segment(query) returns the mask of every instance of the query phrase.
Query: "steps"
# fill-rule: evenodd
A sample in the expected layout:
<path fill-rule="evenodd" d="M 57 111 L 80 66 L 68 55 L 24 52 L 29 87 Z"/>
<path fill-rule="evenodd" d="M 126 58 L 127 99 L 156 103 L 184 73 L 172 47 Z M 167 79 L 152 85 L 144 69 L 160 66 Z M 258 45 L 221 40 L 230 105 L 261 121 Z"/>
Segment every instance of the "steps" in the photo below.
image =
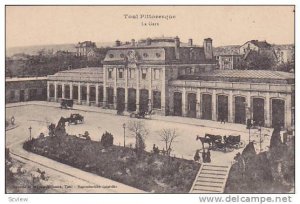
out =
<path fill-rule="evenodd" d="M 224 191 L 229 172 L 230 168 L 230 166 L 222 165 L 206 164 L 204 162 L 201 166 L 199 171 L 194 182 L 190 191 L 190 193 L 223 193 Z"/>

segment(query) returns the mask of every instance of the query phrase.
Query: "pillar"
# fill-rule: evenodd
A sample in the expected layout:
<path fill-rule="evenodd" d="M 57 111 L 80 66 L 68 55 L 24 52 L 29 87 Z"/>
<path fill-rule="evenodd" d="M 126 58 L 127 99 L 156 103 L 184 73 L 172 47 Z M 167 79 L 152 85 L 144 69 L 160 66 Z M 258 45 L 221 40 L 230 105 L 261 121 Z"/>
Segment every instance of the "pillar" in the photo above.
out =
<path fill-rule="evenodd" d="M 124 71 L 125 85 L 125 109 L 123 110 L 128 110 L 128 69 L 129 69 L 128 67 L 124 67 Z"/>
<path fill-rule="evenodd" d="M 62 99 L 65 99 L 65 84 L 63 83 L 61 84 L 62 88 Z"/>
<path fill-rule="evenodd" d="M 186 114 L 186 89 L 187 88 L 183 87 L 182 96 L 182 114 L 185 118 Z"/>
<path fill-rule="evenodd" d="M 196 101 L 197 99 L 196 108 L 196 118 L 201 118 L 201 107 L 200 109 L 201 101 L 201 97 L 200 88 L 198 88 L 197 90 Z"/>
<path fill-rule="evenodd" d="M 95 88 L 96 94 L 95 93 L 96 101 L 96 105 L 98 108 L 99 104 L 99 84 L 95 84 Z"/>
<path fill-rule="evenodd" d="M 252 119 L 252 108 L 251 110 L 252 104 L 251 98 L 251 94 L 250 90 L 247 94 L 246 101 L 246 119 Z"/>
<path fill-rule="evenodd" d="M 165 78 L 166 67 L 162 67 L 161 72 L 162 72 L 162 76 L 161 78 L 162 82 L 161 95 L 161 110 L 163 115 L 166 115 L 166 111 L 167 101 L 165 100 L 168 100 L 168 96 L 166 94 L 166 76 Z"/>
<path fill-rule="evenodd" d="M 57 101 L 57 83 L 55 80 L 54 85 L 54 99 L 56 103 Z"/>
<path fill-rule="evenodd" d="M 290 129 L 292 126 L 292 105 L 291 94 L 287 94 L 285 102 L 285 127 L 286 129 Z"/>
<path fill-rule="evenodd" d="M 107 94 L 106 87 L 107 75 L 106 71 L 107 73 L 107 68 L 104 64 L 103 71 L 103 107 L 106 107 L 107 105 Z"/>
<path fill-rule="evenodd" d="M 117 81 L 118 73 L 118 69 L 116 66 L 115 71 L 114 86 L 114 94 L 113 92 L 114 100 L 114 109 L 118 108 L 117 107 Z"/>
<path fill-rule="evenodd" d="M 79 82 L 78 87 L 78 104 L 81 104 L 81 85 Z"/>
<path fill-rule="evenodd" d="M 149 94 L 149 98 L 151 101 L 151 103 L 153 103 L 152 94 L 152 68 L 149 68 L 149 75 L 150 73 L 148 86 Z"/>
<path fill-rule="evenodd" d="M 139 107 L 140 91 L 140 69 L 138 66 L 136 69 L 136 110 L 139 111 Z"/>
<path fill-rule="evenodd" d="M 228 102 L 228 122 L 232 123 L 234 122 L 233 111 L 233 95 L 232 90 L 229 91 Z"/>
<path fill-rule="evenodd" d="M 48 80 L 47 83 L 47 100 L 50 101 L 50 84 Z"/>
<path fill-rule="evenodd" d="M 86 104 L 89 105 L 90 105 L 90 84 L 88 84 L 86 85 L 87 93 Z"/>
<path fill-rule="evenodd" d="M 70 99 L 73 99 L 73 83 L 71 83 L 69 84 L 70 90 L 69 88 L 70 92 Z"/>
<path fill-rule="evenodd" d="M 264 106 L 265 110 L 265 125 L 266 127 L 270 127 L 271 126 L 271 122 L 270 107 L 270 101 L 271 103 L 270 99 L 270 95 L 268 91 L 266 94 L 265 107 Z"/>
<path fill-rule="evenodd" d="M 217 120 L 216 103 L 217 104 L 216 90 L 214 88 L 212 95 L 212 120 L 215 121 Z"/>

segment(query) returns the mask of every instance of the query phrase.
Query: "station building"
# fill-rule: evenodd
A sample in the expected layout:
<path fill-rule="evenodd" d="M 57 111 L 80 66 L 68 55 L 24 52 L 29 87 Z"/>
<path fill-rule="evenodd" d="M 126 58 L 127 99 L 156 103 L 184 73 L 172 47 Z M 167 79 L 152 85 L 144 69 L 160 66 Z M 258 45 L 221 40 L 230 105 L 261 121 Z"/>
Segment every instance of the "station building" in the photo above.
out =
<path fill-rule="evenodd" d="M 216 70 L 217 62 L 213 54 L 211 38 L 204 39 L 203 46 L 194 45 L 192 38 L 186 43 L 182 43 L 178 37 L 172 38 L 148 38 L 137 41 L 133 40 L 129 43 L 122 43 L 117 40 L 115 46 L 108 51 L 101 67 L 86 68 L 64 71 L 48 76 L 47 89 L 47 97 L 49 101 L 59 102 L 62 98 L 74 99 L 74 103 L 128 111 L 142 111 L 153 110 L 154 114 L 189 117 L 210 120 L 224 120 L 229 122 L 246 124 L 246 120 L 250 118 L 257 122 L 261 122 L 265 127 L 270 127 L 278 123 L 289 129 L 294 123 L 294 74 L 282 72 L 255 70 Z"/>

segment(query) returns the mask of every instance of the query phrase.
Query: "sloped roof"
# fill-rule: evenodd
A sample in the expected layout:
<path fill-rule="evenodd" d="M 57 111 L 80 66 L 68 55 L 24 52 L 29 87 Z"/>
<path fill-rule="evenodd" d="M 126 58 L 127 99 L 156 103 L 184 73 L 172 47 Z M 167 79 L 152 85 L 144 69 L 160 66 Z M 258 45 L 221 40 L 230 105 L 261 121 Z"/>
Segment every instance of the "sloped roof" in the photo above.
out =
<path fill-rule="evenodd" d="M 271 48 L 271 44 L 270 44 L 265 41 L 252 40 L 245 43 L 245 44 L 249 42 L 250 42 L 260 48 Z"/>
<path fill-rule="evenodd" d="M 103 81 L 103 68 L 101 67 L 86 67 L 88 68 L 83 68 L 75 69 L 71 70 L 61 71 L 53 75 L 48 75 L 48 80 L 67 81 L 89 82 L 95 82 L 102 83 Z"/>
<path fill-rule="evenodd" d="M 211 72 L 206 72 L 195 75 L 186 75 L 179 77 L 179 79 L 184 80 L 193 80 L 214 81 L 230 81 L 235 82 L 233 81 L 242 82 L 240 81 L 247 82 L 268 83 L 280 82 L 289 83 L 294 83 L 295 75 L 292 73 L 276 71 L 264 70 L 215 70 Z"/>

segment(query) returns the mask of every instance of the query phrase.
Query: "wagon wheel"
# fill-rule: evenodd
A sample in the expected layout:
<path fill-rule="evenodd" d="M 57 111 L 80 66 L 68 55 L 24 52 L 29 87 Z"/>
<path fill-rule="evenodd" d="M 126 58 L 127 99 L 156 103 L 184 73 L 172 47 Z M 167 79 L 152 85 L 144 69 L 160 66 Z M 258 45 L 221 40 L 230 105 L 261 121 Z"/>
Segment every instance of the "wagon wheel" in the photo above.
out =
<path fill-rule="evenodd" d="M 241 148 L 245 147 L 245 141 L 240 141 L 238 145 L 240 149 Z"/>

